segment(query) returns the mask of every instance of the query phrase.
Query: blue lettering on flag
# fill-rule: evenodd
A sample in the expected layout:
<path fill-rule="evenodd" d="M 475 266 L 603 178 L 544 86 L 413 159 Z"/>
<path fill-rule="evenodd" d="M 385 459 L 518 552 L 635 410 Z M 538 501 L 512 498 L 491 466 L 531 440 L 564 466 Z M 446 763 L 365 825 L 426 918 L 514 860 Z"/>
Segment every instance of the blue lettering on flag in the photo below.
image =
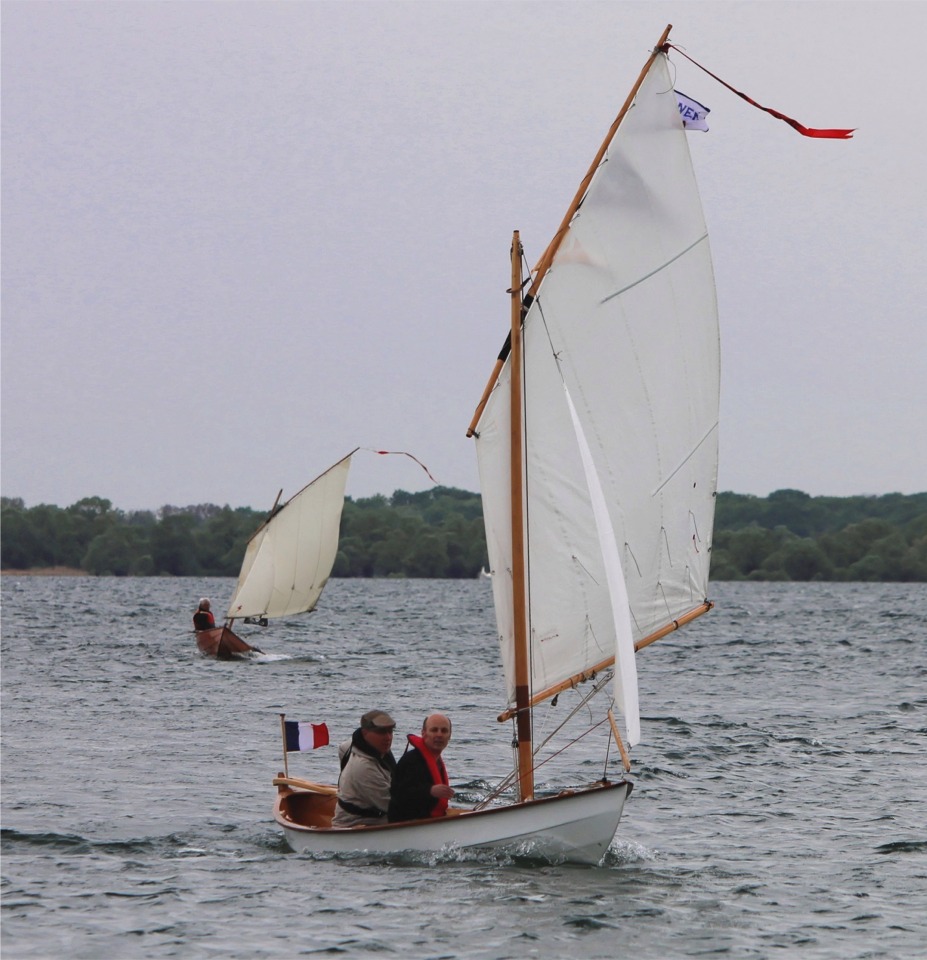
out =
<path fill-rule="evenodd" d="M 708 131 L 707 116 L 710 109 L 677 90 L 676 93 L 679 111 L 684 128 L 704 131 Z"/>

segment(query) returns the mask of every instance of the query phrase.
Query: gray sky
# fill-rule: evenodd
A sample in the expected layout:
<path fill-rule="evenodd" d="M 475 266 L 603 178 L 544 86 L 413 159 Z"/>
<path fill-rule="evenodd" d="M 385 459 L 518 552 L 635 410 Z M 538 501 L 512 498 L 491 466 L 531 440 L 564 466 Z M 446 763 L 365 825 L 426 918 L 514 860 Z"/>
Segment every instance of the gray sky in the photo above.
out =
<path fill-rule="evenodd" d="M 4 2 L 2 6 L 2 494 L 63 506 L 96 494 L 127 510 L 206 502 L 268 508 L 280 487 L 287 497 L 354 446 L 412 452 L 445 485 L 478 490 L 475 453 L 464 433 L 508 326 L 508 246 L 517 227 L 533 263 L 547 243 L 608 127 L 666 23 L 673 22 L 672 40 L 734 87 L 809 126 L 859 128 L 852 141 L 811 140 L 745 103 L 676 54 L 677 87 L 711 107 L 710 132 L 689 135 L 712 241 L 722 325 L 721 489 L 760 495 L 788 486 L 819 496 L 927 490 L 927 184 L 919 41 L 927 32 L 927 3 L 340 2 Z M 347 492 L 354 497 L 428 488 L 429 479 L 410 459 L 367 456 L 356 459 Z"/>

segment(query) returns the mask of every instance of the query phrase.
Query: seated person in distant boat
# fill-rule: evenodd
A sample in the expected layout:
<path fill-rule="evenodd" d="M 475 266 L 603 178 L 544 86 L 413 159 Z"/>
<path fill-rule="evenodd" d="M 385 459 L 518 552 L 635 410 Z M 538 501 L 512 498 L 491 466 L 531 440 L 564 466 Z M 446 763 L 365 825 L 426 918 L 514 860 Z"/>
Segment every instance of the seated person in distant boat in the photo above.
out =
<path fill-rule="evenodd" d="M 408 734 L 409 745 L 397 764 L 392 780 L 388 817 L 390 822 L 396 822 L 446 816 L 448 809 L 448 801 L 456 794 L 449 784 L 447 772 L 441 756 L 451 737 L 451 721 L 443 714 L 436 713 L 428 716 L 423 724 L 421 735 Z"/>
<path fill-rule="evenodd" d="M 202 598 L 199 602 L 198 607 L 193 616 L 193 624 L 195 630 L 204 630 L 216 627 L 214 616 L 211 611 L 210 606 L 210 601 L 206 598 Z"/>
<path fill-rule="evenodd" d="M 338 785 L 336 811 L 332 821 L 332 827 L 347 827 L 386 824 L 390 796 L 390 784 L 396 761 L 391 751 L 395 723 L 389 715 L 381 710 L 370 710 L 362 716 L 359 728 L 355 730 L 351 738 L 339 746 L 341 769 Z"/>

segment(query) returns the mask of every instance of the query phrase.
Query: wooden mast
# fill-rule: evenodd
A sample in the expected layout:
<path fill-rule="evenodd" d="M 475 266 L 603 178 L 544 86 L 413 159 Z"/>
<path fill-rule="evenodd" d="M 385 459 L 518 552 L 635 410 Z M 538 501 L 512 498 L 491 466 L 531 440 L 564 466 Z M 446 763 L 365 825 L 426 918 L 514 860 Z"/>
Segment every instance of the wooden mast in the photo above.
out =
<path fill-rule="evenodd" d="M 591 181 L 620 125 L 631 106 L 643 81 L 657 56 L 663 52 L 673 25 L 668 24 L 652 52 L 593 160 L 574 197 L 557 231 L 533 271 L 534 278 L 526 298 L 530 302 L 536 295 L 539 287 L 555 256 L 582 201 Z M 467 437 L 472 437 L 489 395 L 495 385 L 504 363 L 506 351 L 504 346 L 495 364 L 467 431 Z"/>
<path fill-rule="evenodd" d="M 527 587 L 525 551 L 522 385 L 522 306 L 521 297 L 522 275 L 522 248 L 518 230 L 513 233 L 511 252 L 511 343 L 510 368 L 510 493 L 511 511 L 513 615 L 515 681 L 515 705 L 519 799 L 523 801 L 531 799 L 534 793 L 527 613 Z"/>

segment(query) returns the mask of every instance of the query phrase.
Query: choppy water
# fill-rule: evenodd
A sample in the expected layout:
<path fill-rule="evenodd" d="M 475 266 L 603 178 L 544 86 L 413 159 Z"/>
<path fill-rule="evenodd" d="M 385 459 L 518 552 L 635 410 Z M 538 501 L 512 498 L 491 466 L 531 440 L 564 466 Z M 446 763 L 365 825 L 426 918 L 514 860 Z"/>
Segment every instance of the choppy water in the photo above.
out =
<path fill-rule="evenodd" d="M 683 957 L 922 958 L 927 949 L 927 585 L 718 584 L 715 612 L 639 654 L 644 740 L 634 753 L 636 785 L 612 848 L 600 867 L 544 865 L 498 857 L 314 857 L 289 853 L 271 818 L 272 778 L 281 767 L 278 713 L 331 725 L 334 740 L 348 734 L 368 707 L 386 707 L 411 732 L 431 707 L 451 713 L 456 736 L 446 754 L 452 779 L 464 795 L 476 796 L 508 769 L 507 737 L 493 719 L 501 703 L 488 582 L 332 581 L 315 615 L 262 632 L 263 663 L 219 663 L 198 658 L 187 625 L 197 597 L 227 598 L 232 581 L 4 577 L 2 587 L 2 945 L 4 958 L 250 958 L 328 955 L 421 958 L 668 958 Z M 290 756 L 290 773 L 332 780 L 334 750 Z"/>

